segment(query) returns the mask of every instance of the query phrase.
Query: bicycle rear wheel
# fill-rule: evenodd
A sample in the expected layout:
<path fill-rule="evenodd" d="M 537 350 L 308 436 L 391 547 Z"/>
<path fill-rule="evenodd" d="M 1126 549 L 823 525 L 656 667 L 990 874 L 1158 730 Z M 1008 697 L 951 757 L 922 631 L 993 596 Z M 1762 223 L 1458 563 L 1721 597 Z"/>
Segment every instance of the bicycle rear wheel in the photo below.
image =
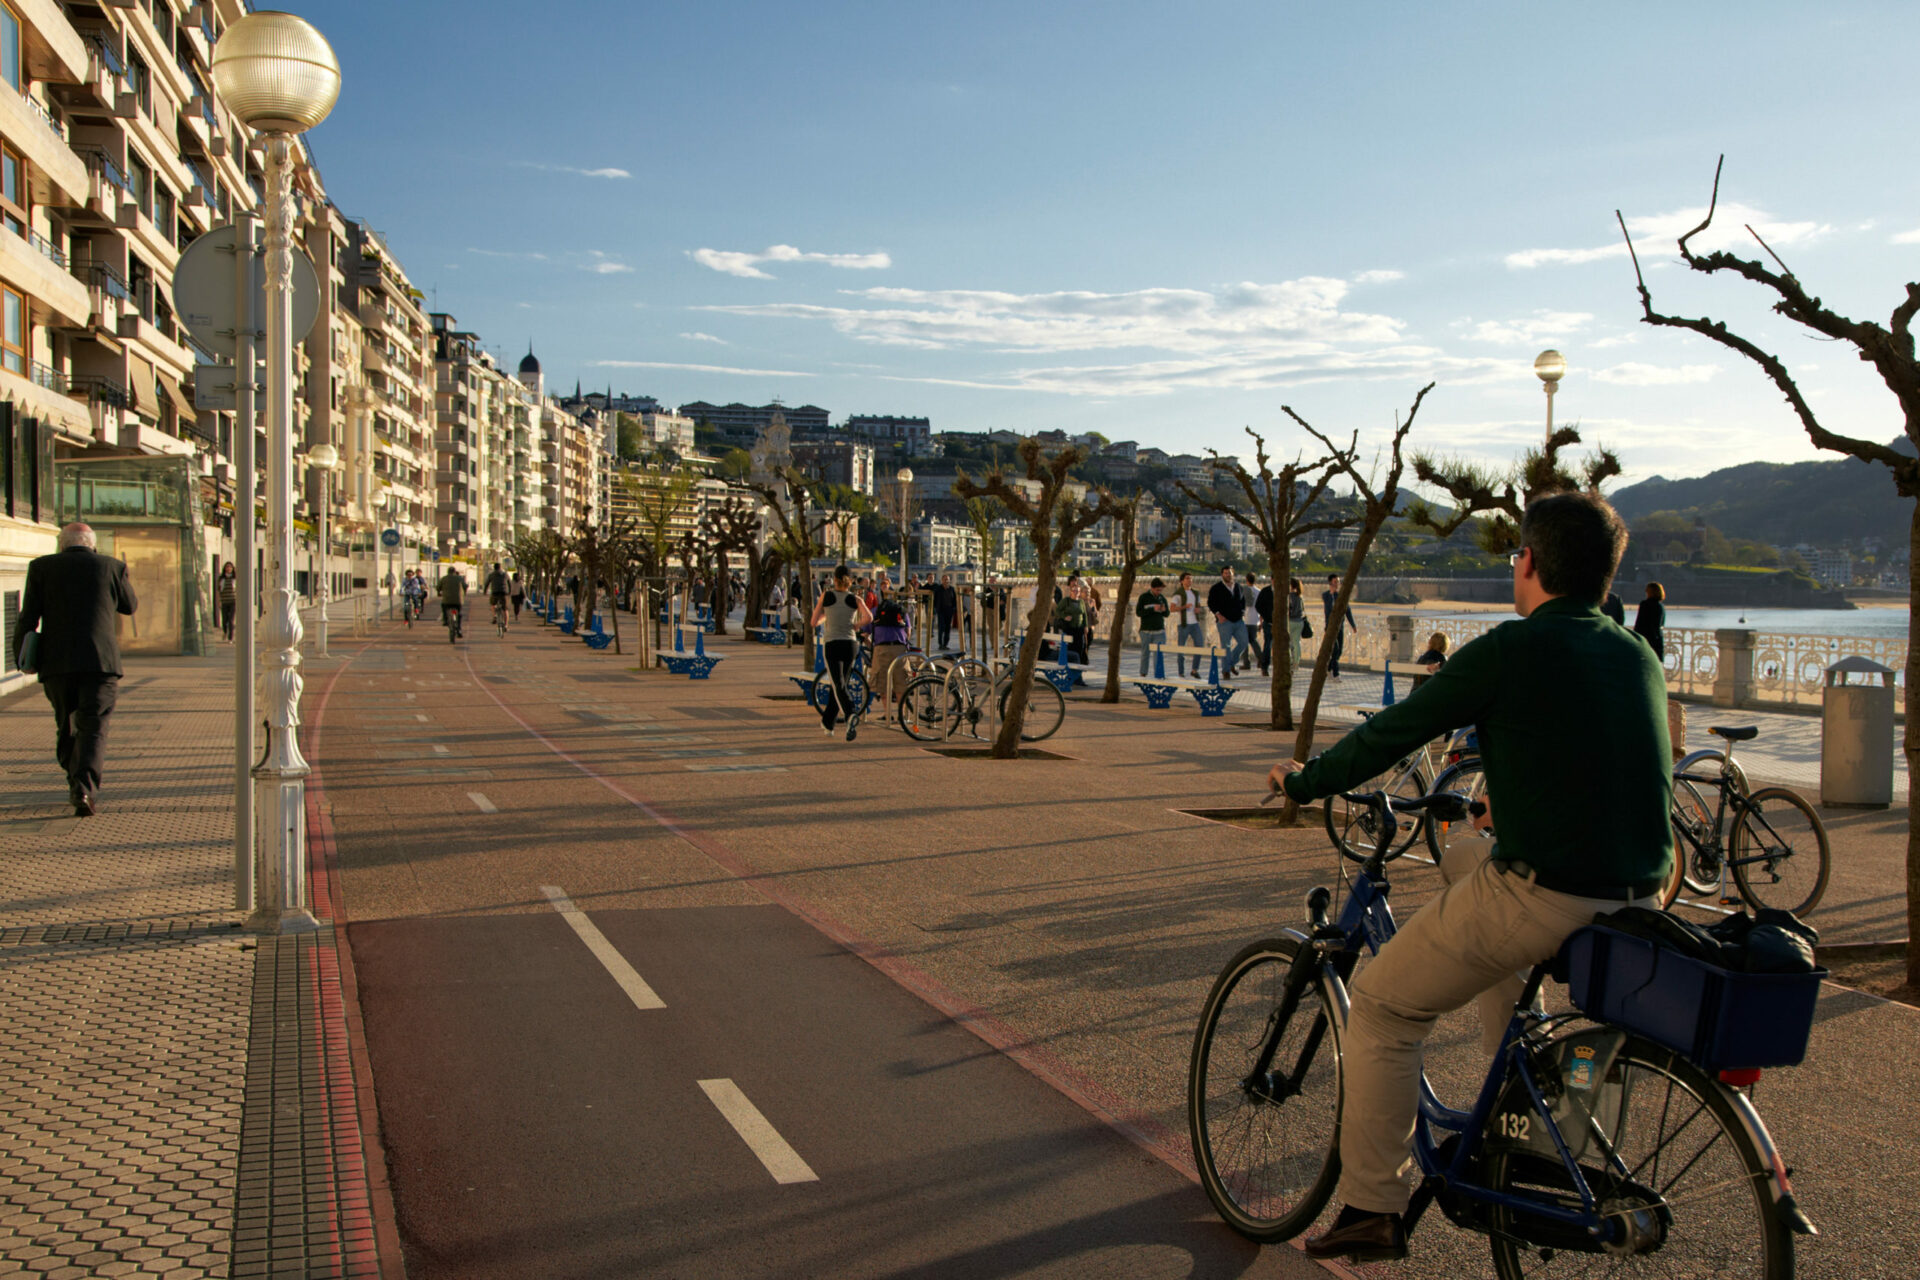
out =
<path fill-rule="evenodd" d="M 1065 705 L 1062 694 L 1048 681 L 1035 677 L 1031 682 L 1026 698 L 1025 713 L 1020 734 L 1021 741 L 1032 742 L 1047 739 L 1060 728 L 1064 720 Z M 1003 722 L 1008 713 L 1013 689 L 1009 688 L 1000 694 L 1000 711 Z"/>
<path fill-rule="evenodd" d="M 1437 864 L 1443 861 L 1448 849 L 1455 843 L 1471 842 L 1477 851 L 1490 852 L 1496 834 L 1491 824 L 1481 827 L 1468 820 L 1445 822 L 1429 814 L 1423 824 L 1429 851 Z M 1471 802 L 1489 802 L 1483 768 L 1479 757 L 1467 757 L 1448 767 L 1434 781 L 1432 792 L 1455 792 L 1463 795 Z"/>
<path fill-rule="evenodd" d="M 1261 1061 L 1282 1002 L 1284 985 L 1300 943 L 1291 937 L 1257 941 L 1234 956 L 1218 977 L 1203 1006 L 1190 1061 L 1188 1115 L 1191 1143 L 1204 1190 L 1223 1219 L 1241 1235 L 1263 1243 L 1288 1239 L 1310 1226 L 1326 1207 L 1338 1177 L 1342 1024 L 1326 983 L 1318 980 L 1306 990 L 1277 1036 L 1278 1047 L 1267 1064 Z"/>
<path fill-rule="evenodd" d="M 1340 854 L 1356 862 L 1363 862 L 1374 853 L 1379 841 L 1380 823 L 1377 811 L 1372 806 L 1356 805 L 1335 794 L 1324 801 L 1324 821 L 1329 836 Z M 1412 799 L 1427 795 L 1427 778 L 1418 767 L 1409 767 L 1395 777 L 1382 776 L 1356 787 L 1356 791 L 1386 790 L 1394 799 Z M 1398 830 L 1386 856 L 1389 861 L 1401 855 L 1418 839 L 1424 823 L 1418 815 L 1397 815 L 1395 819 Z"/>
<path fill-rule="evenodd" d="M 897 709 L 901 725 L 907 735 L 917 741 L 932 742 L 945 740 L 952 731 L 951 726 L 958 723 L 958 692 L 950 689 L 946 678 L 936 675 L 926 675 L 910 681 L 903 692 Z"/>
<path fill-rule="evenodd" d="M 1811 911 L 1824 895 L 1830 872 L 1829 840 L 1823 824 L 1810 804 L 1787 788 L 1767 787 L 1752 793 L 1734 826 L 1729 863 L 1741 895 L 1755 908 L 1773 907 L 1800 915 Z"/>
<path fill-rule="evenodd" d="M 1496 1273 L 1503 1280 L 1619 1274 L 1636 1277 L 1725 1277 L 1743 1280 L 1790 1280 L 1793 1270 L 1792 1236 L 1771 1205 L 1766 1185 L 1772 1173 L 1741 1120 L 1729 1089 L 1674 1053 L 1637 1038 L 1626 1041 L 1604 1080 L 1604 1088 L 1620 1088 L 1620 1116 L 1608 1136 L 1628 1175 L 1623 1180 L 1594 1149 L 1581 1158 L 1580 1169 L 1597 1200 L 1619 1225 L 1615 1240 L 1597 1252 L 1571 1247 L 1566 1227 L 1548 1228 L 1524 1213 L 1495 1209 L 1490 1240 Z M 1488 1187 L 1578 1210 L 1581 1202 L 1559 1159 L 1497 1148 L 1488 1154 Z"/>

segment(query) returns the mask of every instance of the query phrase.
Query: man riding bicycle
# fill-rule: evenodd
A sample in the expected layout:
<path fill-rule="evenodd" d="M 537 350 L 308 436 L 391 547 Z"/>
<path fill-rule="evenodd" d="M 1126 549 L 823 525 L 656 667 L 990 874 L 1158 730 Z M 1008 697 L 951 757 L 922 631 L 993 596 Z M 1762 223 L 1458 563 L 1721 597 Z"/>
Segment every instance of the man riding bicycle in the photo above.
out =
<path fill-rule="evenodd" d="M 467 590 L 466 581 L 456 568 L 450 566 L 445 575 L 438 581 L 437 586 L 443 619 L 451 619 L 450 626 L 458 629 L 463 621 L 464 596 Z"/>
<path fill-rule="evenodd" d="M 1304 1246 L 1310 1257 L 1382 1261 L 1406 1256 L 1403 1214 L 1412 1190 L 1403 1179 L 1416 1116 L 1421 1044 L 1440 1015 L 1476 1001 L 1488 1054 L 1494 1053 L 1529 968 L 1552 957 L 1569 935 L 1599 914 L 1627 905 L 1653 905 L 1671 866 L 1671 763 L 1663 668 L 1646 643 L 1599 612 L 1628 536 L 1616 512 L 1598 497 L 1569 492 L 1534 501 L 1520 524 L 1521 551 L 1513 557 L 1514 620 L 1472 641 L 1403 702 L 1380 711 L 1311 763 L 1283 760 L 1269 774 L 1269 784 L 1303 803 L 1351 790 L 1438 735 L 1465 724 L 1476 725 L 1490 799 L 1496 802 L 1498 840 L 1489 859 L 1456 842 L 1441 869 L 1448 887 L 1407 922 L 1353 981 L 1345 1050 L 1338 1219 Z"/>
<path fill-rule="evenodd" d="M 499 562 L 494 562 L 491 571 L 485 579 L 484 584 L 496 621 L 504 628 L 510 588 L 508 576 L 503 572 Z"/>

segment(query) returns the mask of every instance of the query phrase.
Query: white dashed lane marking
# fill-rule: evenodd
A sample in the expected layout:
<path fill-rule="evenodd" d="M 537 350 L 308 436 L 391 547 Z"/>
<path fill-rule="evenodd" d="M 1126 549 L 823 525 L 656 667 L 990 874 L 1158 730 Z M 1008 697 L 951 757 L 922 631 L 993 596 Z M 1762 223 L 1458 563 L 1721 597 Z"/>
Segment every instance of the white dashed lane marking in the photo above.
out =
<path fill-rule="evenodd" d="M 469 798 L 482 813 L 494 813 L 498 812 L 497 806 L 486 796 L 477 792 L 468 792 Z"/>
<path fill-rule="evenodd" d="M 711 1079 L 697 1082 L 713 1104 L 767 1169 L 777 1183 L 788 1184 L 818 1181 L 818 1177 L 789 1143 L 785 1140 L 731 1079 Z"/>
<path fill-rule="evenodd" d="M 600 931 L 558 886 L 540 886 L 555 908 L 589 950 L 610 974 L 638 1009 L 646 1010 L 665 1008 L 664 1002 L 618 952 Z"/>

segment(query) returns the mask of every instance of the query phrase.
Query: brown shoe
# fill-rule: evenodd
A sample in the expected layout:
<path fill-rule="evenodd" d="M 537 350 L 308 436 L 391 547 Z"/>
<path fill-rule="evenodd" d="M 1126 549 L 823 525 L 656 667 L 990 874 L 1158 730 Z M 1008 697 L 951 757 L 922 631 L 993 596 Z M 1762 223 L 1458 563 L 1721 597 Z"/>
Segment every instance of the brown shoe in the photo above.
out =
<path fill-rule="evenodd" d="M 96 815 L 96 806 L 91 796 L 81 791 L 74 791 L 71 795 L 76 817 L 90 817 Z"/>
<path fill-rule="evenodd" d="M 1315 1260 L 1341 1258 L 1356 1262 L 1396 1261 L 1408 1256 L 1405 1234 L 1398 1214 L 1387 1213 L 1368 1216 L 1343 1228 L 1337 1226 L 1304 1242 L 1304 1253 Z"/>

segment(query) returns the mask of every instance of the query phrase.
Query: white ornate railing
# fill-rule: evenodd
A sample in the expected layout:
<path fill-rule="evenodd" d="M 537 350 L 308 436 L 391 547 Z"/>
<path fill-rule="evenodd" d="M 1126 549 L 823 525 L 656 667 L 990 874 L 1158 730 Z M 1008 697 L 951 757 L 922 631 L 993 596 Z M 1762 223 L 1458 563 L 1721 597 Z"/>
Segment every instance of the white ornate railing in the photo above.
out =
<path fill-rule="evenodd" d="M 1820 700 L 1826 668 L 1844 657 L 1863 656 L 1896 672 L 1895 683 L 1902 684 L 1908 641 L 1903 637 L 1870 637 L 1757 632 L 1754 637 L 1753 675 L 1757 699 L 1790 704 Z"/>

